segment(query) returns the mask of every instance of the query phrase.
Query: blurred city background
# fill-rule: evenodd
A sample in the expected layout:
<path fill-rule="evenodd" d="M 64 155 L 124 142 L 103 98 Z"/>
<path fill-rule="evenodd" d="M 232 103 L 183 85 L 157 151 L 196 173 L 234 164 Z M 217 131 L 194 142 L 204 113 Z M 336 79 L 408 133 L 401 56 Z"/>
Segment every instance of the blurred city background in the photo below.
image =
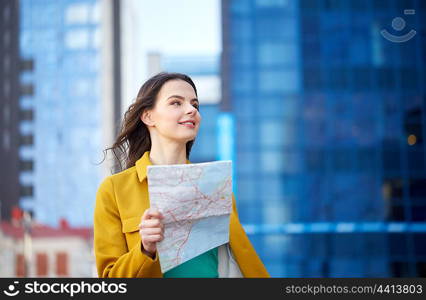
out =
<path fill-rule="evenodd" d="M 92 219 L 96 191 L 102 179 L 111 174 L 113 160 L 109 157 L 101 164 L 104 149 L 112 144 L 124 112 L 134 99 L 141 84 L 152 75 L 161 71 L 182 72 L 192 76 L 198 88 L 203 122 L 190 157 L 192 163 L 232 158 L 234 165 L 234 187 L 240 219 L 256 249 L 271 275 L 275 277 L 426 277 L 426 27 L 425 22 L 426 2 L 422 0 L 167 0 L 0 0 L 0 277 L 97 277 L 94 265 Z"/>

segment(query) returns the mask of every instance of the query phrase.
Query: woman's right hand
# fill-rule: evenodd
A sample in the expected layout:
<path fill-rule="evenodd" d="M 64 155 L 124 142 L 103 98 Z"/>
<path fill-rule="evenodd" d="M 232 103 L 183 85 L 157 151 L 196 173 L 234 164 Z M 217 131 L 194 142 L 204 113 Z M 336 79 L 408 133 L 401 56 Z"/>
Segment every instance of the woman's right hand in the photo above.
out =
<path fill-rule="evenodd" d="M 164 226 L 162 222 L 163 216 L 157 209 L 150 208 L 146 210 L 141 218 L 141 222 L 139 225 L 139 232 L 141 237 L 142 243 L 142 251 L 149 255 L 152 259 L 154 257 L 157 249 L 156 243 L 161 241 L 164 237 Z"/>

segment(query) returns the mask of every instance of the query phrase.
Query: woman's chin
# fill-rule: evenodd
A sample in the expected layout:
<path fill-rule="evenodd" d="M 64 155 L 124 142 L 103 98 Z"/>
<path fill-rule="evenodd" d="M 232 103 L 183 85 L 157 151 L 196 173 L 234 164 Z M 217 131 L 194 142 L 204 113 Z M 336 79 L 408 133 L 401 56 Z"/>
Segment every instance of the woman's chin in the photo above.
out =
<path fill-rule="evenodd" d="M 193 132 L 189 133 L 183 134 L 181 136 L 183 137 L 181 138 L 187 142 L 195 139 L 197 135 L 197 132 Z"/>
<path fill-rule="evenodd" d="M 196 136 L 191 136 L 193 137 L 189 137 L 185 139 L 185 143 L 195 140 Z"/>
<path fill-rule="evenodd" d="M 193 141 L 196 137 L 196 135 L 184 135 L 186 136 L 182 136 L 174 139 L 180 143 L 182 143 L 186 144 L 188 142 Z"/>

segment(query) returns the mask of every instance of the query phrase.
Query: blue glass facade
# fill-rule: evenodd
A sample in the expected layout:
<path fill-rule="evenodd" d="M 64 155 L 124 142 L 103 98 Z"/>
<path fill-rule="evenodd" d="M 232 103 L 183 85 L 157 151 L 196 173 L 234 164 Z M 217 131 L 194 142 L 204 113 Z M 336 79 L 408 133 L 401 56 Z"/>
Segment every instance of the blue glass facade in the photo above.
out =
<path fill-rule="evenodd" d="M 21 79 L 22 83 L 31 82 L 34 86 L 34 95 L 20 98 L 21 108 L 34 108 L 34 121 L 21 124 L 22 134 L 34 133 L 34 146 L 22 146 L 20 153 L 22 159 L 31 159 L 35 162 L 33 172 L 21 173 L 21 183 L 31 183 L 34 187 L 33 195 L 21 199 L 21 206 L 34 212 L 36 220 L 42 223 L 56 226 L 60 218 L 66 218 L 72 226 L 90 226 L 92 222 L 93 207 L 96 190 L 101 178 L 100 168 L 94 165 L 102 160 L 101 132 L 100 83 L 100 6 L 97 0 L 72 1 L 68 0 L 21 0 L 20 5 L 21 14 L 20 35 L 20 47 L 21 57 L 34 60 L 34 71 L 30 73 L 23 73 Z"/>
<path fill-rule="evenodd" d="M 424 142 L 426 134 L 425 66 L 426 50 L 425 25 L 420 16 L 426 12 L 424 1 L 368 1 L 364 0 L 342 1 L 323 0 L 313 1 L 256 0 L 240 1 L 222 1 L 224 44 L 223 76 L 228 79 L 228 101 L 235 119 L 235 141 L 237 200 L 240 218 L 272 276 L 283 277 L 337 277 L 426 276 L 426 151 Z M 395 35 L 402 35 L 413 29 L 418 33 L 406 42 L 398 43 L 387 40 L 380 32 L 385 29 Z M 396 16 L 405 19 L 404 30 L 395 30 Z M 414 14 L 403 14 L 406 9 L 415 10 Z"/>
<path fill-rule="evenodd" d="M 202 117 L 202 123 L 199 130 L 197 137 L 192 149 L 190 158 L 191 162 L 204 162 L 213 161 L 217 159 L 217 144 L 218 140 L 217 135 L 217 121 L 220 114 L 219 106 L 216 104 L 207 104 L 203 105 L 200 105 L 200 113 Z"/>

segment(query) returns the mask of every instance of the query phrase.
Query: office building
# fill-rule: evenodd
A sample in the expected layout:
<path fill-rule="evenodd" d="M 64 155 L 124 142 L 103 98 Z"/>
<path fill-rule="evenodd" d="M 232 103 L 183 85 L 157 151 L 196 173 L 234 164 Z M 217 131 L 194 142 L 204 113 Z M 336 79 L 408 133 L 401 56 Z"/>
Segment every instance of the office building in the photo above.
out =
<path fill-rule="evenodd" d="M 109 169 L 98 164 L 103 160 L 102 150 L 110 145 L 117 127 L 114 123 L 119 110 L 119 67 L 115 58 L 117 53 L 117 26 L 114 20 L 117 1 L 97 0 L 71 1 L 73 0 L 48 1 L 21 0 L 20 5 L 20 51 L 22 58 L 33 60 L 33 71 L 25 73 L 20 77 L 23 84 L 31 84 L 35 87 L 32 95 L 21 96 L 20 103 L 22 107 L 31 107 L 35 116 L 22 130 L 33 136 L 33 144 L 22 148 L 21 155 L 23 159 L 30 159 L 33 163 L 32 171 L 21 175 L 21 181 L 32 186 L 32 192 L 21 196 L 20 204 L 23 209 L 33 211 L 35 219 L 41 223 L 57 227 L 60 219 L 64 218 L 73 226 L 88 226 L 92 224 L 94 202 L 97 188 L 103 177 L 108 174 Z"/>
<path fill-rule="evenodd" d="M 426 276 L 426 236 L 425 103 L 425 26 L 421 19 L 426 10 L 424 1 L 317 1 L 253 0 L 249 1 L 222 1 L 223 47 L 222 73 L 223 87 L 223 107 L 231 113 L 235 121 L 234 153 L 236 158 L 237 199 L 240 218 L 272 276 L 297 277 L 347 277 Z M 393 35 L 398 42 L 390 40 L 384 30 Z"/>

